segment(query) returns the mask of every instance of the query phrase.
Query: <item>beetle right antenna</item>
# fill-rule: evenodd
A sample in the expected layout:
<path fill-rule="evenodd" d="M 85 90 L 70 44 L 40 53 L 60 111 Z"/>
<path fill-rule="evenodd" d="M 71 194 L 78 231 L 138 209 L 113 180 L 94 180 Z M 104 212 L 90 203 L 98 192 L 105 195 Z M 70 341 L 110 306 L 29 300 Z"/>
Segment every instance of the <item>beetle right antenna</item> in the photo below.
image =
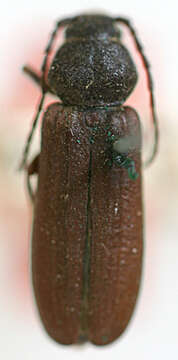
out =
<path fill-rule="evenodd" d="M 67 18 L 57 22 L 53 32 L 52 33 L 49 41 L 47 46 L 45 50 L 45 54 L 43 62 L 41 68 L 41 74 L 42 72 L 41 79 L 41 90 L 42 92 L 38 107 L 32 125 L 31 130 L 28 136 L 25 147 L 23 153 L 22 161 L 21 162 L 19 168 L 21 170 L 26 166 L 28 154 L 29 154 L 30 147 L 34 133 L 36 127 L 39 119 L 40 113 L 42 109 L 44 102 L 46 94 L 48 91 L 48 87 L 46 83 L 47 69 L 48 61 L 52 48 L 54 42 L 59 28 L 63 27 L 67 25 L 71 22 L 71 18 Z"/>
<path fill-rule="evenodd" d="M 153 83 L 151 74 L 150 70 L 150 66 L 148 61 L 143 51 L 142 45 L 140 43 L 136 34 L 135 30 L 128 19 L 120 17 L 113 19 L 116 21 L 122 23 L 128 27 L 135 42 L 136 46 L 137 49 L 141 57 L 144 67 L 146 71 L 147 78 L 149 91 L 150 93 L 150 102 L 152 117 L 154 128 L 154 143 L 152 151 L 150 158 L 146 161 L 145 166 L 150 165 L 150 164 L 153 160 L 154 159 L 158 149 L 159 132 L 158 127 L 157 119 L 155 109 L 155 104 L 153 92 Z"/>

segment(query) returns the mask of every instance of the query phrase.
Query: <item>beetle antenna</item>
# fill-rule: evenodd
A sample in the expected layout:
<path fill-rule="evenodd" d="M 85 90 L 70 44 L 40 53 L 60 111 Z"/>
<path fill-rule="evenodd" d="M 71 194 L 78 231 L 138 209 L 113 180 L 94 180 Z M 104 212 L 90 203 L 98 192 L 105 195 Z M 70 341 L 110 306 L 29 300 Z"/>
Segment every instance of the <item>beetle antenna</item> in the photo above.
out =
<path fill-rule="evenodd" d="M 33 136 L 35 130 L 39 117 L 41 110 L 43 106 L 44 101 L 46 93 L 44 92 L 42 92 L 41 98 L 39 103 L 35 118 L 34 118 L 30 132 L 27 139 L 23 153 L 22 161 L 21 162 L 19 168 L 19 170 L 21 170 L 26 167 L 27 158 L 29 151 Z"/>
<path fill-rule="evenodd" d="M 57 22 L 53 32 L 52 33 L 50 39 L 46 48 L 45 51 L 44 59 L 41 68 L 41 74 L 42 72 L 41 79 L 41 90 L 42 92 L 38 107 L 32 125 L 30 132 L 27 139 L 25 147 L 23 153 L 23 155 L 21 163 L 19 167 L 20 170 L 26 167 L 27 159 L 29 153 L 30 147 L 35 130 L 36 127 L 38 122 L 41 111 L 42 110 L 46 94 L 48 90 L 47 84 L 46 83 L 47 67 L 49 56 L 51 52 L 53 44 L 55 40 L 59 28 L 65 26 L 71 22 L 71 18 L 67 18 Z"/>
<path fill-rule="evenodd" d="M 143 51 L 143 48 L 136 34 L 135 30 L 128 19 L 120 17 L 113 19 L 116 21 L 122 23 L 127 26 L 135 42 L 136 47 L 139 53 L 145 69 L 147 78 L 148 87 L 150 95 L 150 103 L 152 118 L 154 129 L 154 142 L 152 151 L 151 155 L 148 159 L 145 164 L 146 166 L 150 164 L 154 159 L 158 149 L 159 133 L 158 124 L 155 109 L 155 103 L 153 89 L 153 83 L 152 76 L 150 70 L 150 66 L 148 61 Z"/>

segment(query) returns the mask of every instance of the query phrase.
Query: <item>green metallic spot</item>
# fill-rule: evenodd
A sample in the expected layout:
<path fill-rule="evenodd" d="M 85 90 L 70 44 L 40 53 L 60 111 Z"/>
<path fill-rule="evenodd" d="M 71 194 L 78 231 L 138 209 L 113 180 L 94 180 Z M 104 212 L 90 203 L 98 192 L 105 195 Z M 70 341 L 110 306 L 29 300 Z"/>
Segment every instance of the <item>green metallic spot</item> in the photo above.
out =
<path fill-rule="evenodd" d="M 128 173 L 129 178 L 132 180 L 136 180 L 138 177 L 138 173 L 136 171 L 135 164 L 134 160 L 131 159 L 125 155 L 116 153 L 114 153 L 113 156 L 113 160 L 118 166 L 126 169 Z"/>
<path fill-rule="evenodd" d="M 106 142 L 114 143 L 112 142 L 114 142 L 116 137 L 115 137 L 114 133 L 113 135 L 111 131 L 108 131 L 107 136 Z"/>
<path fill-rule="evenodd" d="M 90 144 L 93 144 L 94 142 L 94 138 L 92 137 L 89 138 Z"/>
<path fill-rule="evenodd" d="M 77 143 L 80 144 L 81 144 L 81 142 L 78 138 L 77 140 Z"/>
<path fill-rule="evenodd" d="M 127 172 L 128 170 L 128 175 L 131 180 L 136 180 L 138 178 L 138 174 L 135 169 L 135 166 L 134 168 L 130 167 L 132 168 L 128 168 Z"/>

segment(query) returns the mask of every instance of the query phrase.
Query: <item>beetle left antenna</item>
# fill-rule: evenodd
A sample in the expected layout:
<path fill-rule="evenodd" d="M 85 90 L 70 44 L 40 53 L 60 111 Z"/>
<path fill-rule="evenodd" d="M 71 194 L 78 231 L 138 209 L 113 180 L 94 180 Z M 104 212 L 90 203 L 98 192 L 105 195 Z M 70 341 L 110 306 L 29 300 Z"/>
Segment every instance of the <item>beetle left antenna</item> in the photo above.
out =
<path fill-rule="evenodd" d="M 41 74 L 42 72 L 41 79 L 41 90 L 42 92 L 36 114 L 33 121 L 31 129 L 26 142 L 25 148 L 24 148 L 22 160 L 20 165 L 19 168 L 21 170 L 26 167 L 28 154 L 29 154 L 30 147 L 34 133 L 35 129 L 37 125 L 40 114 L 41 111 L 43 106 L 46 94 L 48 92 L 48 88 L 46 83 L 47 67 L 49 56 L 51 52 L 53 44 L 55 40 L 59 28 L 63 27 L 67 25 L 71 22 L 72 18 L 67 18 L 57 22 L 53 32 L 52 33 L 49 41 L 47 46 L 45 50 L 45 54 L 43 62 L 41 68 Z"/>
<path fill-rule="evenodd" d="M 157 119 L 155 109 L 155 104 L 153 90 L 153 82 L 150 70 L 150 66 L 148 61 L 143 51 L 142 45 L 141 44 L 136 34 L 135 30 L 128 19 L 120 17 L 116 18 L 114 18 L 114 21 L 122 23 L 127 26 L 135 42 L 136 47 L 141 57 L 144 67 L 146 71 L 148 86 L 150 94 L 150 104 L 152 117 L 154 129 L 154 143 L 151 155 L 148 159 L 145 164 L 146 166 L 150 164 L 154 159 L 158 149 L 159 132 L 158 127 Z"/>

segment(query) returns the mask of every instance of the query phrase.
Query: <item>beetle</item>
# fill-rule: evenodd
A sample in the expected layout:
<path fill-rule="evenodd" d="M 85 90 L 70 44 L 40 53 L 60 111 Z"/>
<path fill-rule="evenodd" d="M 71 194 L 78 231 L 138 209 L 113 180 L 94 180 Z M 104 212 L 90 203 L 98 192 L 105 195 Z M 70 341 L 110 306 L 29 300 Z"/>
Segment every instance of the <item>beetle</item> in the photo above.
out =
<path fill-rule="evenodd" d="M 47 332 L 55 341 L 66 345 L 89 341 L 96 345 L 106 345 L 117 339 L 125 330 L 134 310 L 139 288 L 141 276 L 143 245 L 143 223 L 141 165 L 141 128 L 138 116 L 134 109 L 123 104 L 135 87 L 137 80 L 137 71 L 129 53 L 122 43 L 120 29 L 115 25 L 124 24 L 130 30 L 146 71 L 150 96 L 150 100 L 155 139 L 153 150 L 149 162 L 153 160 L 157 150 L 158 138 L 158 129 L 155 111 L 152 80 L 148 63 L 134 29 L 129 20 L 120 17 L 116 18 L 97 14 L 95 15 L 81 15 L 61 20 L 57 22 L 46 49 L 40 75 L 28 66 L 23 69 L 41 88 L 42 93 L 38 109 L 25 148 L 21 168 L 26 168 L 29 193 L 34 202 L 34 219 L 32 241 L 32 274 L 34 291 L 40 316 Z M 27 158 L 32 138 L 47 92 L 57 95 L 60 100 L 49 105 L 43 114 L 41 149 L 40 154 L 27 166 Z M 65 28 L 65 41 L 57 51 L 49 67 L 48 62 L 57 33 L 60 28 Z M 32 190 L 31 179 L 32 174 L 38 174 L 38 183 L 36 193 Z"/>

